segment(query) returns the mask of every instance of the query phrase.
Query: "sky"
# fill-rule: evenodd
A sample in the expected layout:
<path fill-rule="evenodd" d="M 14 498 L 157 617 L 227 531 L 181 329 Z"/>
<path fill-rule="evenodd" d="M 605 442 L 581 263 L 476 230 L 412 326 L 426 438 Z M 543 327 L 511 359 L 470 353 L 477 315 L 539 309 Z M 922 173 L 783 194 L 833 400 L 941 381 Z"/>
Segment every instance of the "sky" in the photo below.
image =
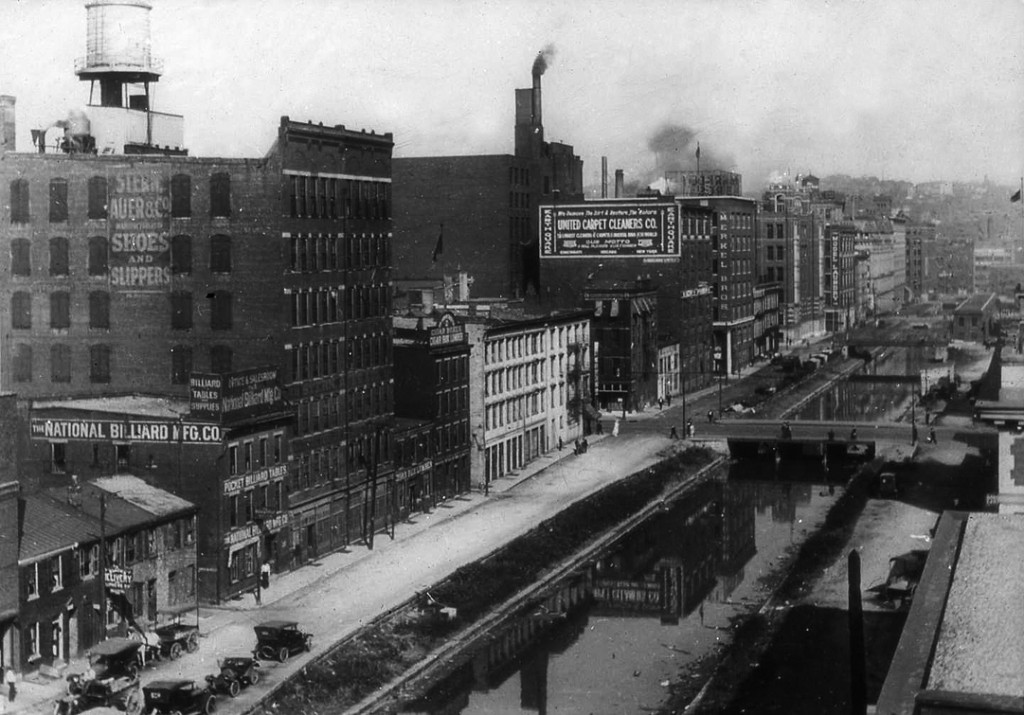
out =
<path fill-rule="evenodd" d="M 746 194 L 781 174 L 846 174 L 913 181 L 991 181 L 1016 186 L 1024 172 L 1024 0 L 559 0 L 151 0 L 151 53 L 164 62 L 164 73 L 155 88 L 153 109 L 185 115 L 185 143 L 193 156 L 260 157 L 272 146 L 281 117 L 394 134 L 395 157 L 513 153 L 514 89 L 530 86 L 533 61 L 541 50 L 551 50 L 542 88 L 545 138 L 573 145 L 584 161 L 584 184 L 599 185 L 602 155 L 608 157 L 609 172 L 623 168 L 627 181 L 653 182 L 665 168 L 689 167 L 699 141 L 702 167 L 741 171 Z M 89 86 L 74 75 L 74 60 L 86 52 L 86 0 L 0 0 L 0 93 L 17 97 L 18 150 L 31 151 L 30 129 L 45 127 L 88 104 Z"/>

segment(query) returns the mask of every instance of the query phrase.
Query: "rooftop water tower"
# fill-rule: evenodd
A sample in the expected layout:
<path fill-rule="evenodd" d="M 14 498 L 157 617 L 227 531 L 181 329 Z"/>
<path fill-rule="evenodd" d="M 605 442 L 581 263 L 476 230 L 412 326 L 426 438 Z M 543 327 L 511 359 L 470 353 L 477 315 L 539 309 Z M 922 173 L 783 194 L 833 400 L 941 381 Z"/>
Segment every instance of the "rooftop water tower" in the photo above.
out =
<path fill-rule="evenodd" d="M 87 3 L 87 55 L 75 61 L 75 70 L 80 79 L 91 81 L 90 102 L 93 107 L 93 93 L 97 80 L 100 86 L 100 107 L 125 107 L 145 111 L 149 111 L 149 83 L 158 81 L 162 70 L 162 63 L 151 56 L 150 19 L 151 4 L 145 0 L 97 0 Z M 128 94 L 130 86 L 142 84 L 143 94 Z"/>

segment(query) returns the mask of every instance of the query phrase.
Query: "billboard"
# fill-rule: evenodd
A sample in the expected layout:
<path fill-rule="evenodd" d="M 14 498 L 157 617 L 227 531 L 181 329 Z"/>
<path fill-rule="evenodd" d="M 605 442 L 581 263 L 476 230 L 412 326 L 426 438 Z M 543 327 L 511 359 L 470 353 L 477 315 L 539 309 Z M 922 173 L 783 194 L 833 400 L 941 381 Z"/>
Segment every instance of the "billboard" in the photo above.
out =
<path fill-rule="evenodd" d="M 162 292 L 168 289 L 171 279 L 169 227 L 171 203 L 168 179 L 161 174 L 150 171 L 133 170 L 114 174 L 109 184 L 108 224 L 109 236 L 109 278 L 111 288 L 128 293 Z"/>
<path fill-rule="evenodd" d="M 677 231 L 677 208 L 674 203 L 632 202 L 607 202 L 596 201 L 583 204 L 560 204 L 540 207 L 541 258 L 565 258 L 609 256 L 626 257 L 679 256 L 679 245 Z"/>
<path fill-rule="evenodd" d="M 217 424 L 151 419 L 144 420 L 126 419 L 101 419 L 70 417 L 30 417 L 30 439 L 39 440 L 81 441 L 100 442 L 164 443 L 212 444 L 222 442 L 224 430 Z"/>
<path fill-rule="evenodd" d="M 267 366 L 224 374 L 191 373 L 189 384 L 189 407 L 192 416 L 218 420 L 252 416 L 281 406 L 282 398 L 277 367 Z"/>

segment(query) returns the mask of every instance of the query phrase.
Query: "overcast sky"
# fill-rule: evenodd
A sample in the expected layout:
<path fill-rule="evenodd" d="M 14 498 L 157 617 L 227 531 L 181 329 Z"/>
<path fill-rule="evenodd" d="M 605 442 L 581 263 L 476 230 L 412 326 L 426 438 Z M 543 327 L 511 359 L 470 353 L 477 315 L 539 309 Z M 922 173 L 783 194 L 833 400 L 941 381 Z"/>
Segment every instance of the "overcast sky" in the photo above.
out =
<path fill-rule="evenodd" d="M 650 181 L 658 175 L 652 145 L 666 148 L 669 158 L 691 160 L 696 140 L 701 143 L 702 169 L 713 163 L 744 173 L 744 190 L 751 193 L 773 172 L 868 175 L 913 181 L 990 179 L 1015 186 L 1024 170 L 1024 3 L 1019 0 L 671 0 L 591 1 L 475 0 L 151 0 L 152 55 L 164 61 L 164 74 L 156 88 L 154 108 L 185 115 L 186 145 L 195 156 L 261 157 L 272 144 L 280 116 L 394 133 L 396 156 L 512 153 L 515 88 L 530 86 L 533 58 L 546 46 L 555 49 L 542 83 L 545 138 L 572 144 L 584 161 L 584 182 L 599 184 L 602 155 L 629 180 Z M 0 93 L 17 97 L 18 149 L 30 150 L 29 128 L 45 126 L 88 103 L 88 86 L 73 75 L 74 58 L 85 56 L 85 0 L 0 0 Z"/>

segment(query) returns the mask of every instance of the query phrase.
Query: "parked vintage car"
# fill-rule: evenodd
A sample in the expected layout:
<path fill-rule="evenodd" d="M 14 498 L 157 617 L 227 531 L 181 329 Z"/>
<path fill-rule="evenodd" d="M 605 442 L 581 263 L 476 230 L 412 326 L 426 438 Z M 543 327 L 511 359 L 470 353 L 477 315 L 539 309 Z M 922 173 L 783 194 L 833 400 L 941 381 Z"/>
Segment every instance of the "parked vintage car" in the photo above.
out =
<path fill-rule="evenodd" d="M 147 715 L 169 715 L 173 714 L 188 715 L 210 715 L 216 711 L 217 705 L 216 697 L 209 687 L 201 685 L 191 680 L 158 680 L 143 687 Z"/>
<path fill-rule="evenodd" d="M 230 657 L 218 662 L 220 673 L 206 676 L 206 680 L 213 692 L 226 692 L 233 698 L 238 696 L 242 687 L 257 684 L 260 679 L 259 669 L 260 665 L 259 661 L 253 658 L 245 657 Z"/>
<path fill-rule="evenodd" d="M 297 622 L 293 621 L 274 620 L 262 623 L 254 627 L 257 638 L 257 644 L 253 652 L 255 657 L 264 660 L 276 659 L 280 662 L 286 661 L 290 655 L 311 651 L 312 644 L 312 635 L 299 630 Z"/>
<path fill-rule="evenodd" d="M 124 638 L 111 638 L 97 644 L 87 651 L 89 670 L 85 673 L 74 674 L 67 676 L 67 691 L 71 696 L 80 693 L 86 684 L 92 680 L 114 678 L 127 678 L 133 682 L 137 681 L 140 667 L 139 652 L 143 645 L 140 641 Z"/>
<path fill-rule="evenodd" d="M 66 696 L 57 701 L 54 707 L 54 715 L 77 715 L 81 713 L 94 713 L 96 708 L 113 708 L 128 715 L 142 715 L 143 699 L 137 677 L 111 677 L 102 679 L 95 679 L 84 682 L 78 692 Z"/>
<path fill-rule="evenodd" d="M 161 656 L 175 660 L 181 656 L 183 652 L 193 653 L 199 649 L 199 627 L 182 624 L 170 624 L 156 628 L 154 632 L 159 639 Z"/>

